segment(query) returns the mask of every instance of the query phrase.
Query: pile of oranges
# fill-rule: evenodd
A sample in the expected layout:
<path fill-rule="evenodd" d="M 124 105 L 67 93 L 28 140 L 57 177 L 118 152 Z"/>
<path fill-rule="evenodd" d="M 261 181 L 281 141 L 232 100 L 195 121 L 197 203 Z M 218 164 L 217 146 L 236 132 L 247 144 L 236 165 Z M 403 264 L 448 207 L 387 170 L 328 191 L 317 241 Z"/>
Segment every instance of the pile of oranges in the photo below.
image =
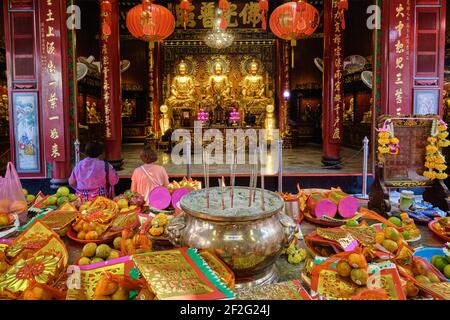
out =
<path fill-rule="evenodd" d="M 368 264 L 364 255 L 357 253 L 351 253 L 347 259 L 341 259 L 337 264 L 336 268 L 338 273 L 341 277 L 348 278 L 353 282 L 359 286 L 366 286 L 369 275 L 367 270 L 368 268 Z"/>

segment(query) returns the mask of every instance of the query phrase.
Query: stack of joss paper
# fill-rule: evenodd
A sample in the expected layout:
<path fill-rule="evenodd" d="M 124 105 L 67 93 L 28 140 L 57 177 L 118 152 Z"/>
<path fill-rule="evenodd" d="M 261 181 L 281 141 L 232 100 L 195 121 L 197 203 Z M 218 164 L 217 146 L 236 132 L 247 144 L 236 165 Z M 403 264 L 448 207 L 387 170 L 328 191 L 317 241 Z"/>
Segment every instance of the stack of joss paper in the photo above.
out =
<path fill-rule="evenodd" d="M 241 291 L 237 294 L 236 299 L 239 300 L 311 300 L 311 298 L 307 291 L 303 287 L 300 280 L 291 280 L 289 281 L 265 285 Z"/>
<path fill-rule="evenodd" d="M 230 289 L 212 269 L 195 249 L 187 248 L 177 248 L 177 249 L 137 254 L 132 256 L 133 261 L 148 285 L 148 289 L 153 293 L 158 300 L 206 300 L 229 299 L 234 298 L 234 294 Z"/>
<path fill-rule="evenodd" d="M 68 253 L 66 247 L 57 234 L 46 225 L 40 221 L 36 221 L 11 243 L 2 245 L 3 252 L 0 253 L 1 264 L 0 277 L 0 298 L 7 299 L 45 300 L 56 299 L 63 299 L 65 296 L 65 270 L 68 260 Z"/>

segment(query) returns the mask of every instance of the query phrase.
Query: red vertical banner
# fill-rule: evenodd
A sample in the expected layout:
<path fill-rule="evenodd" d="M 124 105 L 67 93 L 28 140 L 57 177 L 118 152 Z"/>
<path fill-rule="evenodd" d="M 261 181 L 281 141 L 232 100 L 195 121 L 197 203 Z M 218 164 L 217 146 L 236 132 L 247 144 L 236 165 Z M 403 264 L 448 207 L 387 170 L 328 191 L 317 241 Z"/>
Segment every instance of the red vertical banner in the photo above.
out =
<path fill-rule="evenodd" d="M 43 122 L 45 153 L 45 157 L 48 162 L 61 162 L 70 161 L 66 156 L 66 148 L 71 148 L 65 144 L 66 135 L 65 120 L 64 96 L 62 56 L 62 24 L 66 21 L 61 15 L 61 1 L 57 0 L 48 0 L 39 2 L 40 26 L 41 66 L 41 106 L 43 113 Z"/>
<path fill-rule="evenodd" d="M 411 83 L 411 68 L 412 64 L 410 52 L 412 52 L 411 44 L 411 40 L 413 36 L 411 32 L 412 14 L 412 0 L 392 0 L 387 3 L 389 7 L 389 26 L 387 31 L 389 35 L 388 53 L 389 63 L 389 77 L 386 76 L 388 92 L 387 98 L 388 107 L 387 109 L 389 114 L 412 114 Z"/>

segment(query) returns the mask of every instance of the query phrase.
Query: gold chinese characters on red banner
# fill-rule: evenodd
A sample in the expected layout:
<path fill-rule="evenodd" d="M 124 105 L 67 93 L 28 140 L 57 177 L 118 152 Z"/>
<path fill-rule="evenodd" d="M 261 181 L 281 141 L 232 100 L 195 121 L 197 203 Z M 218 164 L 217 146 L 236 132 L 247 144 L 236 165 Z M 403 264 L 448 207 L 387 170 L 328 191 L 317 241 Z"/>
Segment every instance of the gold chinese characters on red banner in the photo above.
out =
<path fill-rule="evenodd" d="M 63 21 L 61 14 L 60 2 L 55 0 L 42 1 L 40 8 L 41 48 L 41 67 L 42 91 L 41 102 L 44 118 L 44 135 L 46 160 L 50 162 L 61 162 L 65 161 L 64 124 L 63 92 L 62 80 L 61 31 L 61 21 Z"/>

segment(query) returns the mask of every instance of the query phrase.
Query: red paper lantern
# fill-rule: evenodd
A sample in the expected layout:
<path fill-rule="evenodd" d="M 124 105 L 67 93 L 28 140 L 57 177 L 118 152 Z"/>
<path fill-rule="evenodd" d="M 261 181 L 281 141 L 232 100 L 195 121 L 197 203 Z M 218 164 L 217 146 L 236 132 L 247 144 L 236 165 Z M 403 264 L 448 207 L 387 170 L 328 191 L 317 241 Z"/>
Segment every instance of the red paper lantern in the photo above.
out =
<path fill-rule="evenodd" d="M 305 1 L 301 0 L 297 2 L 288 2 L 276 8 L 270 17 L 270 21 L 269 22 L 271 31 L 278 37 L 287 40 L 296 40 L 310 35 L 315 32 L 320 22 L 320 15 L 317 9 Z"/>
<path fill-rule="evenodd" d="M 111 22 L 112 4 L 108 1 L 102 1 L 100 6 L 101 8 L 102 21 L 101 25 L 102 35 L 107 36 L 111 35 Z"/>
<path fill-rule="evenodd" d="M 260 0 L 259 3 L 259 10 L 261 14 L 261 16 L 260 18 L 262 22 L 262 27 L 265 31 L 267 27 L 267 18 L 266 16 L 269 9 L 269 5 L 268 0 Z"/>
<path fill-rule="evenodd" d="M 181 0 L 180 5 L 180 9 L 183 11 L 184 15 L 184 29 L 186 30 L 187 23 L 188 19 L 188 15 L 191 7 L 191 1 L 193 0 Z"/>
<path fill-rule="evenodd" d="M 161 41 L 168 37 L 173 33 L 175 26 L 175 19 L 171 12 L 165 7 L 151 3 L 149 0 L 144 0 L 143 3 L 132 8 L 127 15 L 126 24 L 128 29 L 133 36 L 141 40 L 151 42 Z"/>
<path fill-rule="evenodd" d="M 309 36 L 315 32 L 320 22 L 320 15 L 317 9 L 313 6 L 307 3 L 306 0 L 300 0 L 297 2 L 288 2 L 276 8 L 270 17 L 269 25 L 272 32 L 278 37 L 285 40 L 291 41 L 292 54 L 291 55 L 292 62 L 291 63 L 292 67 L 294 67 L 294 48 L 298 39 Z"/>

